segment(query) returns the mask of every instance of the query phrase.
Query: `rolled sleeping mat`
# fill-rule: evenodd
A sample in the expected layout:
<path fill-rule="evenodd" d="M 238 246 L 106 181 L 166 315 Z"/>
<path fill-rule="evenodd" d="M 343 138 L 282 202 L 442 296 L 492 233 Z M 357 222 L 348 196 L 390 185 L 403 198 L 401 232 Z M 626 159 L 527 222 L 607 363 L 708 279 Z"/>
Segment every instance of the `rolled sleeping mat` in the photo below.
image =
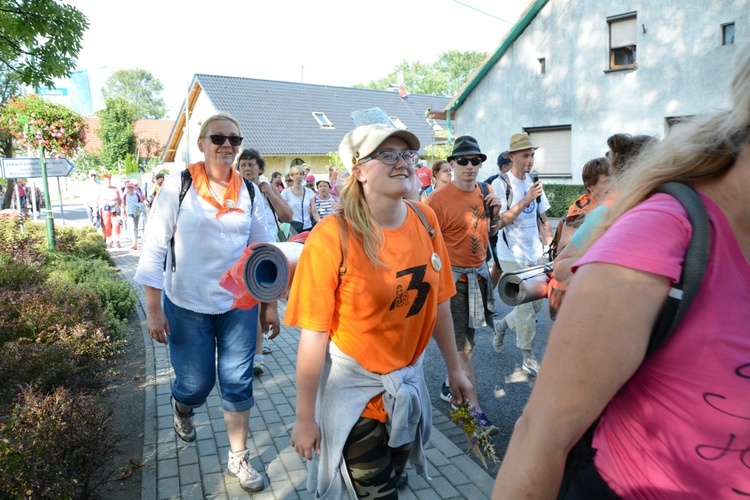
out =
<path fill-rule="evenodd" d="M 499 281 L 497 288 L 500 297 L 503 302 L 510 306 L 515 306 L 547 297 L 547 285 L 549 281 L 549 268 L 548 264 L 542 264 L 516 271 L 503 273 Z"/>
<path fill-rule="evenodd" d="M 276 243 L 264 243 L 255 245 L 254 250 L 247 260 L 244 271 L 244 281 L 250 295 L 262 302 L 274 301 L 286 297 L 289 291 L 297 264 L 304 245 L 296 242 L 278 242 Z"/>

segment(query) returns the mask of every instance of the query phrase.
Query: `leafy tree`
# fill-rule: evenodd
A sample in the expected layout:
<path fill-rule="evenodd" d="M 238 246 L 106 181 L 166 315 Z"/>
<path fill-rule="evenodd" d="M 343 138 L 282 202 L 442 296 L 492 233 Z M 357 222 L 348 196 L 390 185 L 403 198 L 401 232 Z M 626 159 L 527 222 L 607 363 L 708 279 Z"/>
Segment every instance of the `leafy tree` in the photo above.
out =
<path fill-rule="evenodd" d="M 452 145 L 448 144 L 433 144 L 425 146 L 426 153 L 426 157 L 431 163 L 439 159 L 445 159 L 451 154 L 452 150 Z"/>
<path fill-rule="evenodd" d="M 12 72 L 8 68 L 3 68 L 0 64 L 0 109 L 12 96 L 20 94 L 20 82 L 17 74 Z M 9 158 L 14 156 L 13 151 L 14 145 L 10 131 L 0 129 L 0 157 Z M 0 208 L 5 209 L 10 207 L 13 191 L 13 181 L 9 180 L 2 199 L 0 202 Z"/>
<path fill-rule="evenodd" d="M 71 175 L 82 180 L 88 179 L 88 174 L 89 170 L 96 170 L 98 173 L 102 171 L 102 161 L 97 157 L 88 153 L 85 149 L 80 149 L 71 161 L 76 167 L 76 168 Z"/>
<path fill-rule="evenodd" d="M 12 97 L 20 94 L 20 81 L 17 75 L 9 70 L 0 67 L 0 108 L 4 107 L 5 105 Z M 0 157 L 13 157 L 13 141 L 9 131 L 5 130 L 0 130 Z"/>
<path fill-rule="evenodd" d="M 101 158 L 106 168 L 112 168 L 121 164 L 128 153 L 134 154 L 136 146 L 136 137 L 134 129 L 135 113 L 132 105 L 123 98 L 115 98 L 106 100 L 106 108 L 97 113 L 100 119 L 100 123 L 97 133 L 102 142 Z"/>
<path fill-rule="evenodd" d="M 0 0 L 0 68 L 9 70 L 17 75 L 22 84 L 34 86 L 39 85 L 52 86 L 54 78 L 68 76 L 76 64 L 76 59 L 82 47 L 81 42 L 84 32 L 88 27 L 88 19 L 74 7 L 55 0 Z"/>
<path fill-rule="evenodd" d="M 161 163 L 161 156 L 164 151 L 164 145 L 155 139 L 148 137 L 141 137 L 143 136 L 137 138 L 137 151 L 139 155 L 137 160 L 143 172 L 147 171 L 148 163 L 152 160 L 157 160 L 157 165 Z M 144 153 L 142 157 L 140 153 Z"/>
<path fill-rule="evenodd" d="M 327 155 L 329 159 L 328 164 L 330 165 L 334 165 L 342 169 L 344 168 L 343 163 L 337 150 L 334 152 L 328 152 Z"/>
<path fill-rule="evenodd" d="M 474 51 L 448 51 L 441 54 L 435 63 L 426 64 L 419 61 L 411 62 L 403 61 L 396 66 L 393 71 L 383 78 L 364 84 L 355 85 L 355 87 L 382 90 L 386 90 L 402 84 L 406 90 L 412 93 L 447 96 L 454 96 L 486 58 L 486 53 Z"/>
<path fill-rule="evenodd" d="M 142 168 L 142 172 L 151 172 L 156 171 L 156 167 L 162 166 L 161 158 L 157 157 L 151 157 Z"/>
<path fill-rule="evenodd" d="M 166 113 L 166 105 L 164 100 L 158 96 L 163 90 L 163 86 L 160 80 L 144 69 L 137 68 L 126 70 L 118 70 L 107 79 L 103 92 L 105 99 L 121 98 L 127 101 L 133 106 L 136 118 L 157 119 L 163 118 Z"/>
<path fill-rule="evenodd" d="M 126 175 L 139 173 L 138 163 L 132 153 L 128 153 L 125 157 L 124 166 L 125 173 Z"/>

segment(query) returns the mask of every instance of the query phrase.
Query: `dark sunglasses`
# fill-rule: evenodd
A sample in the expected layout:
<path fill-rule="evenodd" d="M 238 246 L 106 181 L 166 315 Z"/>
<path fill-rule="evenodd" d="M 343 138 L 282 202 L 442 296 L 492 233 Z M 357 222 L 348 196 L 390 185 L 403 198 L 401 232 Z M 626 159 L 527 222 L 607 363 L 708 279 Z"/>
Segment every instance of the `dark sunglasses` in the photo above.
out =
<path fill-rule="evenodd" d="M 223 145 L 227 139 L 228 139 L 231 146 L 235 147 L 240 145 L 243 141 L 243 137 L 239 136 L 229 136 L 217 134 L 208 136 L 212 143 L 213 144 L 219 146 Z"/>
<path fill-rule="evenodd" d="M 455 159 L 456 163 L 461 166 L 466 166 L 470 163 L 474 166 L 479 166 L 482 162 L 481 158 L 476 157 L 472 158 L 467 158 L 461 157 Z"/>

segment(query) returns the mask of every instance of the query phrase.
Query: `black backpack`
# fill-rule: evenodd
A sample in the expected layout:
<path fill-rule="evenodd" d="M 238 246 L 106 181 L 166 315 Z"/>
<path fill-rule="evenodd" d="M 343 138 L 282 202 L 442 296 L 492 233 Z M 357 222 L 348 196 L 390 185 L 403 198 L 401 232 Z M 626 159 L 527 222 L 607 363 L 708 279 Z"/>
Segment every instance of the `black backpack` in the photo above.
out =
<path fill-rule="evenodd" d="M 190 171 L 187 168 L 181 171 L 181 188 L 178 201 L 178 212 L 183 200 L 192 184 L 192 179 Z M 253 183 L 247 179 L 243 177 L 243 180 L 248 190 L 251 201 L 251 214 L 254 209 L 255 189 Z M 176 262 L 174 244 L 174 234 L 170 240 L 170 250 L 172 259 L 171 264 L 171 269 L 174 273 L 176 269 Z M 165 257 L 164 268 L 166 271 L 166 259 Z"/>

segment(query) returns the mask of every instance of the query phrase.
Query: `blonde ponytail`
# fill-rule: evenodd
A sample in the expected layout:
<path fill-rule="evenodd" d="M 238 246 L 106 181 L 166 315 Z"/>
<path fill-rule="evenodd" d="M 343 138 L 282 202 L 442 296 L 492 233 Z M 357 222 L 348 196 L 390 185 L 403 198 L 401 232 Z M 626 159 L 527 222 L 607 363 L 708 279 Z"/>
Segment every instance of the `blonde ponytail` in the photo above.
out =
<path fill-rule="evenodd" d="M 351 175 L 345 179 L 343 188 L 340 196 L 342 207 L 339 211 L 349 224 L 356 239 L 362 242 L 366 254 L 375 267 L 381 266 L 388 267 L 385 263 L 380 260 L 379 256 L 384 244 L 384 237 L 382 229 L 372 215 L 366 201 L 362 185 L 355 176 Z"/>

